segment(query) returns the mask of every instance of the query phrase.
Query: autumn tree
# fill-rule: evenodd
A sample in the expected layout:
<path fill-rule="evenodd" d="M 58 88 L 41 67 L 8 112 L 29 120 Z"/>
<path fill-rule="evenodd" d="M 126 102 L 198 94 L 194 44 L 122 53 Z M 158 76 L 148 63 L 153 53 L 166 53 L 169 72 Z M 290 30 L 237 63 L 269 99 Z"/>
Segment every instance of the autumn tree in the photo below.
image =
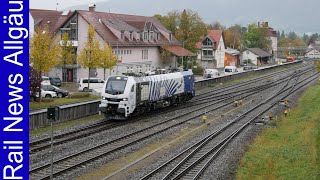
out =
<path fill-rule="evenodd" d="M 88 68 L 88 91 L 90 88 L 90 73 L 91 69 L 98 67 L 101 63 L 102 59 L 101 57 L 102 51 L 99 43 L 95 38 L 95 30 L 93 26 L 91 24 L 88 29 L 87 36 L 87 41 L 85 44 L 83 50 L 82 48 L 77 59 L 80 65 L 85 68 Z"/>
<path fill-rule="evenodd" d="M 103 68 L 104 70 L 104 79 L 106 79 L 106 69 L 111 69 L 116 65 L 118 60 L 116 55 L 114 53 L 113 55 L 112 47 L 107 43 L 106 42 L 103 51 L 102 49 L 101 58 L 101 63 L 99 67 Z"/>
<path fill-rule="evenodd" d="M 270 50 L 271 46 L 271 40 L 268 38 L 267 33 L 267 28 L 266 26 L 262 26 L 260 27 L 255 24 L 250 24 L 249 26 L 248 24 L 248 29 L 246 33 L 244 33 L 243 42 L 246 48 L 260 48 L 265 50 L 266 51 Z"/>
<path fill-rule="evenodd" d="M 60 64 L 62 68 L 63 82 L 65 82 L 67 78 L 66 75 L 67 74 L 66 70 L 66 66 L 71 64 L 75 64 L 76 53 L 74 47 L 73 49 L 73 44 L 69 37 L 69 34 L 65 32 L 62 37 L 61 44 L 61 49 Z"/>
<path fill-rule="evenodd" d="M 195 46 L 194 46 L 201 38 L 201 37 L 205 36 L 207 32 L 206 25 L 201 18 L 197 13 L 190 10 L 185 10 L 181 12 L 175 10 L 170 12 L 165 16 L 155 15 L 155 16 L 167 29 L 171 31 L 176 38 L 181 42 L 182 42 L 185 48 L 191 51 L 195 52 L 196 50 Z"/>
<path fill-rule="evenodd" d="M 52 33 L 50 33 L 47 26 L 42 26 L 44 27 L 38 27 L 33 35 L 31 39 L 30 46 L 30 63 L 32 67 L 35 71 L 41 75 L 45 73 L 47 73 L 53 68 L 59 64 L 61 49 L 60 45 L 57 40 L 54 39 Z M 39 88 L 39 96 L 41 99 L 41 88 Z M 39 83 L 39 87 L 41 86 Z"/>
<path fill-rule="evenodd" d="M 231 26 L 224 31 L 224 36 L 225 42 L 227 47 L 231 47 L 233 48 L 240 49 L 241 41 L 241 39 L 244 33 L 243 28 L 239 25 L 236 24 L 236 25 Z"/>
<path fill-rule="evenodd" d="M 161 48 L 160 51 L 160 58 L 163 64 L 166 64 L 169 60 L 172 55 L 171 53 L 164 48 Z"/>

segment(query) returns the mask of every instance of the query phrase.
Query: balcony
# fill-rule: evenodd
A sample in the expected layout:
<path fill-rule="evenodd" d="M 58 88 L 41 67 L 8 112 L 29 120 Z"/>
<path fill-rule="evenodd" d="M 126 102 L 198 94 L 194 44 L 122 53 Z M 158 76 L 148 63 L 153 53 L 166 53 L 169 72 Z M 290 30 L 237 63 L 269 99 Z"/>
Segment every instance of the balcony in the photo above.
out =
<path fill-rule="evenodd" d="M 210 61 L 214 60 L 214 56 L 212 55 L 203 55 L 202 58 L 202 60 L 207 60 L 205 61 L 212 60 Z"/>
<path fill-rule="evenodd" d="M 78 41 L 76 40 L 71 40 L 73 48 L 74 47 L 78 47 Z M 63 41 L 61 39 L 60 44 L 62 46 Z M 70 43 L 70 41 L 67 42 Z"/>
<path fill-rule="evenodd" d="M 213 45 L 209 45 L 203 44 L 202 47 L 203 48 L 213 49 Z"/>

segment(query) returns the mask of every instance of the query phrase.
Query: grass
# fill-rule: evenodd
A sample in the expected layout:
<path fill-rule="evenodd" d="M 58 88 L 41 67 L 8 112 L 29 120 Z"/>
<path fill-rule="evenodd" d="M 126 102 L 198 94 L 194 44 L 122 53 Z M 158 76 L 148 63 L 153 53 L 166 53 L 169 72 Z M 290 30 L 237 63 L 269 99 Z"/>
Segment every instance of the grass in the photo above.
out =
<path fill-rule="evenodd" d="M 308 89 L 300 99 L 297 107 L 290 110 L 288 117 L 281 117 L 278 120 L 277 126 L 264 130 L 260 136 L 255 139 L 253 144 L 249 148 L 247 152 L 242 159 L 238 168 L 236 177 L 239 179 L 320 179 L 320 95 L 320 82 L 316 85 Z"/>
<path fill-rule="evenodd" d="M 55 131 L 62 130 L 68 128 L 73 127 L 90 122 L 98 121 L 102 119 L 104 117 L 101 115 L 93 115 L 95 116 L 90 116 L 83 118 L 78 119 L 69 121 L 66 122 L 53 125 L 54 132 Z M 51 130 L 50 126 L 48 127 L 46 127 L 33 130 L 30 131 L 30 137 L 42 135 L 47 133 L 51 132 Z"/>
<path fill-rule="evenodd" d="M 47 108 L 51 106 L 57 106 L 67 104 L 82 102 L 86 101 L 95 100 L 99 99 L 100 97 L 92 95 L 91 95 L 87 97 L 83 97 L 67 98 L 69 97 L 63 98 L 54 98 L 47 100 L 47 99 L 41 102 L 34 102 L 36 101 L 29 102 L 30 111 L 31 110 L 39 109 L 46 108 Z"/>

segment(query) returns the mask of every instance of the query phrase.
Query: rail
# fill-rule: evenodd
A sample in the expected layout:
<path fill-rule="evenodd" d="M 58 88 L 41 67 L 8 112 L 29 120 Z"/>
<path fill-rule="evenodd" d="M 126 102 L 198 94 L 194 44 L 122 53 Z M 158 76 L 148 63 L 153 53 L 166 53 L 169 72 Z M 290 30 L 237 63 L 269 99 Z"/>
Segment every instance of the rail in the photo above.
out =
<path fill-rule="evenodd" d="M 98 114 L 98 107 L 101 100 L 94 100 L 92 101 L 83 102 L 77 103 L 64 105 L 60 106 L 60 119 L 54 123 L 58 123 L 76 119 Z M 302 63 L 302 61 L 297 61 L 293 62 L 287 63 L 280 65 L 275 65 L 267 67 L 260 68 L 256 70 L 250 71 L 229 75 L 221 76 L 221 77 L 205 79 L 196 81 L 195 84 L 196 90 L 197 90 L 203 87 L 208 87 L 206 86 L 230 81 L 246 77 L 251 75 L 255 75 L 261 72 L 272 70 L 286 66 L 290 66 L 290 65 Z M 51 123 L 47 119 L 47 109 L 38 109 L 40 110 L 33 111 L 29 113 L 29 129 L 34 129 L 47 126 Z"/>

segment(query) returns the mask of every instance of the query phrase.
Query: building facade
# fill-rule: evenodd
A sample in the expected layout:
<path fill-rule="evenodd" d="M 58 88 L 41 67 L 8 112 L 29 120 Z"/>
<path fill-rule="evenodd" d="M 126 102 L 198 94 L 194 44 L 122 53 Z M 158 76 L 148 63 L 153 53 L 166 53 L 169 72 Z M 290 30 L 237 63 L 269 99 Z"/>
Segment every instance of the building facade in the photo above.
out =
<path fill-rule="evenodd" d="M 206 69 L 209 68 L 220 68 L 224 67 L 225 51 L 225 45 L 224 41 L 223 32 L 222 30 L 208 30 L 208 35 L 205 37 L 199 42 L 196 45 L 198 52 L 197 58 L 200 65 Z"/>
<path fill-rule="evenodd" d="M 61 40 L 63 34 L 68 33 L 77 54 L 83 49 L 87 40 L 87 35 L 90 24 L 96 30 L 95 37 L 99 42 L 102 48 L 107 43 L 112 46 L 113 52 L 118 58 L 118 64 L 111 69 L 106 69 L 106 77 L 104 77 L 104 69 L 94 68 L 90 73 L 87 68 L 82 68 L 75 60 L 73 64 L 67 65 L 64 71 L 61 66 L 53 69 L 48 75 L 60 77 L 63 81 L 70 82 L 77 82 L 80 78 L 84 78 L 89 76 L 105 79 L 111 75 L 120 75 L 127 72 L 142 72 L 151 71 L 160 68 L 177 67 L 177 56 L 193 56 L 191 52 L 186 50 L 181 47 L 181 43 L 158 21 L 153 17 L 119 14 L 100 12 L 95 12 L 95 5 L 91 5 L 88 11 L 82 10 L 59 12 L 60 11 L 38 10 L 30 10 L 31 14 L 35 20 L 35 27 L 45 24 L 49 24 L 49 30 L 54 33 L 54 37 Z M 167 50 L 173 55 L 166 61 L 161 60 L 160 55 L 162 48 Z"/>
<path fill-rule="evenodd" d="M 306 52 L 305 57 L 310 58 L 320 58 L 320 51 L 316 49 L 308 49 Z"/>
<path fill-rule="evenodd" d="M 269 53 L 259 48 L 247 48 L 246 50 L 241 53 L 241 64 L 246 64 L 250 63 L 258 66 L 260 65 L 269 63 L 272 58 L 272 54 Z"/>

